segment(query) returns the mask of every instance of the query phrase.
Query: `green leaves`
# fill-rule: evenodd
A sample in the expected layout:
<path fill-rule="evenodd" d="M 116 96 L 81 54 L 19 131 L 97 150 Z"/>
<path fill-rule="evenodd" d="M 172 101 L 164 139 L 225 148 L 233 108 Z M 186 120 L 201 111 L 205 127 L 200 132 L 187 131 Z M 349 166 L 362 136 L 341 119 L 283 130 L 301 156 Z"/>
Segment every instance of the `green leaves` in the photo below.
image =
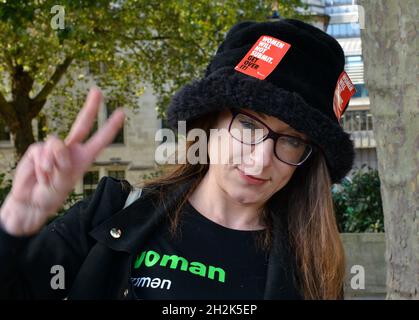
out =
<path fill-rule="evenodd" d="M 338 225 L 341 232 L 384 232 L 384 221 L 381 197 L 380 188 L 380 182 L 377 170 L 367 169 L 364 166 L 351 177 L 352 181 L 346 180 L 339 186 L 334 185 L 333 197 Z"/>
<path fill-rule="evenodd" d="M 16 68 L 23 66 L 24 76 L 34 81 L 27 101 L 31 101 L 48 83 L 52 88 L 45 100 L 50 110 L 46 112 L 47 116 L 66 120 L 69 124 L 84 98 L 88 84 L 92 80 L 122 106 L 138 108 L 138 93 L 145 83 L 150 84 L 158 98 L 157 113 L 163 118 L 170 98 L 181 86 L 195 78 L 202 76 L 206 65 L 222 40 L 227 30 L 234 24 L 243 20 L 263 21 L 272 14 L 271 6 L 274 1 L 247 0 L 196 0 L 192 1 L 180 0 L 153 1 L 145 0 L 108 1 L 102 0 L 62 0 L 58 3 L 54 0 L 4 1 L 0 1 L 0 67 L 2 78 L 11 80 L 0 83 L 0 94 L 13 105 L 11 87 L 15 88 L 15 96 L 22 95 L 21 80 L 15 73 Z M 56 18 L 57 13 L 51 13 L 51 8 L 57 5 L 64 7 L 64 29 L 52 29 L 51 19 Z M 294 15 L 296 6 L 300 4 L 300 0 L 280 1 L 282 11 L 287 13 L 287 17 Z M 60 81 L 53 81 L 52 77 L 56 69 L 69 57 L 72 61 Z M 93 64 L 100 64 L 101 68 L 89 68 Z M 24 110 L 31 110 L 33 106 L 25 106 Z M 60 130 L 66 130 L 68 126 L 62 125 Z"/>

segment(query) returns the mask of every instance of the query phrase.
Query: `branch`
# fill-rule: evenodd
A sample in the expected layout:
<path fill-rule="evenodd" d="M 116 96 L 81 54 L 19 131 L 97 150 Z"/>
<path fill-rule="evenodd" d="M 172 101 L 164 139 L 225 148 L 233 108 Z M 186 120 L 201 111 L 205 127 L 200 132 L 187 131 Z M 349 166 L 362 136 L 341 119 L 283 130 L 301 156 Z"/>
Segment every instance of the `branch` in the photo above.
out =
<path fill-rule="evenodd" d="M 130 49 L 135 53 L 133 54 L 139 58 L 139 59 L 143 58 L 139 54 L 137 50 L 140 50 L 143 55 L 144 56 L 150 61 L 152 60 L 152 56 L 147 53 L 141 46 L 136 46 L 138 47 L 130 47 Z"/>
<path fill-rule="evenodd" d="M 59 64 L 56 68 L 54 73 L 49 80 L 34 99 L 32 100 L 36 103 L 39 103 L 43 101 L 45 101 L 48 96 L 52 91 L 56 85 L 60 80 L 67 70 L 73 60 L 73 58 L 69 57 L 67 57 L 62 64 Z"/>
<path fill-rule="evenodd" d="M 14 65 L 10 56 L 8 56 L 6 52 L 3 52 L 4 61 L 5 61 L 7 66 L 9 69 L 9 71 L 12 71 L 14 67 Z"/>
<path fill-rule="evenodd" d="M 126 39 L 125 40 L 133 42 L 140 41 L 150 41 L 167 40 L 171 40 L 176 39 L 176 38 L 168 36 L 164 36 L 140 37 L 132 37 L 125 35 L 127 34 L 123 34 L 119 37 Z"/>
<path fill-rule="evenodd" d="M 203 56 L 207 56 L 208 54 L 197 42 L 191 39 L 185 39 L 181 37 L 177 37 L 159 36 L 148 38 L 142 38 L 140 39 L 136 38 L 132 38 L 128 36 L 124 35 L 120 36 L 128 41 L 136 43 L 138 41 L 144 41 L 165 40 L 175 40 L 188 44 L 192 43 L 201 53 Z M 139 46 L 143 52 L 145 55 L 145 53 L 140 46 Z"/>
<path fill-rule="evenodd" d="M 208 53 L 195 41 L 191 39 L 190 40 L 180 39 L 181 40 L 186 43 L 188 43 L 188 41 L 189 41 L 198 48 L 202 55 L 204 56 L 208 56 Z"/>
<path fill-rule="evenodd" d="M 159 40 L 163 40 L 174 39 L 173 37 L 165 36 L 154 36 L 156 37 L 147 38 L 149 39 L 145 38 L 144 38 L 140 40 L 148 41 Z"/>
<path fill-rule="evenodd" d="M 0 93 L 0 115 L 5 119 L 9 118 L 7 117 L 12 117 L 15 115 L 13 111 L 13 109 L 10 103 L 7 101 L 6 100 L 1 92 Z"/>

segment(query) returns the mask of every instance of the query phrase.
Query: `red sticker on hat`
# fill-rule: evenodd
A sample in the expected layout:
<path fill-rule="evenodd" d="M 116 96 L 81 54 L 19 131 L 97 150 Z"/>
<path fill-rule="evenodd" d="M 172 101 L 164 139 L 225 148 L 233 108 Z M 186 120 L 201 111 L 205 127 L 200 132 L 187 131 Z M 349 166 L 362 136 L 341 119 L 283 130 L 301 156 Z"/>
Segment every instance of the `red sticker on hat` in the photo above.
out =
<path fill-rule="evenodd" d="M 262 35 L 236 67 L 235 70 L 256 78 L 263 80 L 274 70 L 291 46 L 290 44 L 270 36 Z"/>
<path fill-rule="evenodd" d="M 335 114 L 339 121 L 346 109 L 347 104 L 350 99 L 356 92 L 355 86 L 354 86 L 349 77 L 344 70 L 339 77 L 337 83 L 334 94 L 333 102 L 333 106 Z"/>

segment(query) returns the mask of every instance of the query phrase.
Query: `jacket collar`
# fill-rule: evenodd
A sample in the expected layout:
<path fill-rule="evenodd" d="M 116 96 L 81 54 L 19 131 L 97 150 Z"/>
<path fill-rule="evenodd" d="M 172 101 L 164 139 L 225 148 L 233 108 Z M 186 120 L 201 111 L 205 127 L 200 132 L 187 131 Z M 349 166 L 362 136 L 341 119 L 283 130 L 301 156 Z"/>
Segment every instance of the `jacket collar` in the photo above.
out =
<path fill-rule="evenodd" d="M 173 191 L 172 196 L 165 202 L 166 208 L 161 204 L 156 205 L 153 200 L 145 190 L 139 199 L 135 201 L 130 205 L 114 214 L 108 219 L 92 230 L 89 234 L 99 242 L 104 244 L 110 248 L 117 251 L 123 251 L 132 254 L 138 251 L 139 247 L 144 243 L 151 234 L 163 221 L 167 216 L 167 208 L 172 208 L 183 192 L 187 192 L 189 183 Z M 113 234 L 113 230 L 119 231 L 119 237 L 115 238 Z"/>
<path fill-rule="evenodd" d="M 143 195 L 129 206 L 121 210 L 92 230 L 89 234 L 99 242 L 116 251 L 121 251 L 131 254 L 135 254 L 141 246 L 163 221 L 167 215 L 167 208 L 160 204 L 156 205 L 150 197 Z M 274 223 L 274 236 L 273 245 L 269 255 L 269 261 L 268 265 L 264 299 L 300 299 L 302 298 L 295 284 L 293 256 L 289 250 L 287 233 L 278 219 Z M 189 184 L 173 192 L 172 196 L 167 203 L 169 207 L 173 206 L 182 193 L 187 191 Z M 115 230 L 117 230 L 119 237 L 115 238 Z"/>

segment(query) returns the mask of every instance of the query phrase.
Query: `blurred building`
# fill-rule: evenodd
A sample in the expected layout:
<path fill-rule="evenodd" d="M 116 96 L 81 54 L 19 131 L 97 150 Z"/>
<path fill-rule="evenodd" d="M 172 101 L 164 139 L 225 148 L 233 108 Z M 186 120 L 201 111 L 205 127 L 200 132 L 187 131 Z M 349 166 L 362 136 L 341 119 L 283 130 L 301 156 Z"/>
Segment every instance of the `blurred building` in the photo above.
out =
<path fill-rule="evenodd" d="M 162 121 L 158 118 L 156 108 L 156 97 L 151 89 L 146 87 L 143 95 L 134 102 L 138 108 L 124 108 L 127 114 L 127 118 L 123 127 L 110 145 L 104 149 L 94 162 L 90 169 L 77 184 L 74 191 L 79 194 L 86 196 L 90 195 L 95 189 L 100 179 L 104 176 L 110 176 L 120 179 L 125 179 L 132 183 L 140 182 L 144 178 L 156 171 L 156 163 L 154 157 L 156 147 L 158 143 L 155 140 L 156 131 L 162 126 Z M 7 178 L 12 177 L 15 172 L 11 169 L 14 164 L 14 148 L 10 132 L 6 124 L 0 122 L 0 173 L 5 173 Z M 100 107 L 96 123 L 94 125 L 94 130 L 102 126 L 108 117 L 117 106 L 120 106 L 117 101 L 110 100 L 105 91 L 104 95 L 106 99 Z M 35 140 L 37 140 L 39 130 L 37 121 L 35 119 L 32 124 Z M 92 80 L 85 88 L 87 93 L 88 88 L 96 83 Z M 47 119 L 48 125 L 55 121 L 54 119 Z M 48 102 L 44 109 L 50 108 Z"/>
<path fill-rule="evenodd" d="M 135 110 L 129 108 L 125 108 L 127 115 L 124 127 L 115 138 L 112 144 L 105 148 L 93 164 L 89 171 L 85 174 L 83 180 L 78 183 L 75 189 L 76 193 L 82 193 L 87 196 L 94 191 L 100 179 L 105 176 L 110 176 L 119 179 L 125 179 L 134 184 L 139 182 L 151 174 L 156 171 L 155 150 L 158 144 L 155 140 L 156 131 L 162 127 L 162 120 L 157 118 L 156 105 L 156 97 L 151 89 L 147 87 L 144 93 L 136 102 L 139 107 Z M 102 106 L 98 120 L 98 126 L 103 125 L 107 118 L 118 105 L 117 102 L 110 101 Z"/>
<path fill-rule="evenodd" d="M 363 8 L 357 5 L 355 0 L 305 0 L 304 2 L 309 6 L 308 10 L 315 18 L 312 23 L 337 39 L 344 51 L 346 59 L 345 69 L 355 86 L 357 91 L 355 95 L 351 98 L 348 108 L 342 117 L 341 124 L 346 131 L 350 133 L 356 149 L 356 155 L 354 169 L 359 168 L 364 165 L 377 169 L 376 143 L 374 137 L 372 116 L 370 110 L 370 103 L 364 79 L 364 63 L 362 53 L 362 45 L 360 35 L 360 31 L 364 24 L 364 15 Z M 322 20 L 325 25 L 320 25 Z"/>

